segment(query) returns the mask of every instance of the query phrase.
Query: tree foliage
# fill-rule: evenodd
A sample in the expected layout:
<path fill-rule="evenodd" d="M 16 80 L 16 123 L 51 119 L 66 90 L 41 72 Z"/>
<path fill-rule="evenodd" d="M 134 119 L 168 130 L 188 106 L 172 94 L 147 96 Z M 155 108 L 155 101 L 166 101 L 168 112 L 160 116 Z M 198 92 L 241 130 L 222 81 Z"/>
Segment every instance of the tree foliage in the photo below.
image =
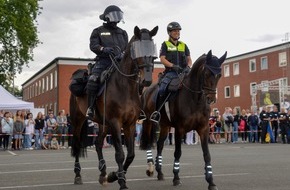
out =
<path fill-rule="evenodd" d="M 38 38 L 37 29 L 37 17 L 40 13 L 39 0 L 0 0 L 0 84 L 7 88 L 13 84 L 13 78 L 16 73 L 21 73 L 24 65 L 28 66 L 28 62 L 33 60 L 33 50 L 40 42 Z"/>

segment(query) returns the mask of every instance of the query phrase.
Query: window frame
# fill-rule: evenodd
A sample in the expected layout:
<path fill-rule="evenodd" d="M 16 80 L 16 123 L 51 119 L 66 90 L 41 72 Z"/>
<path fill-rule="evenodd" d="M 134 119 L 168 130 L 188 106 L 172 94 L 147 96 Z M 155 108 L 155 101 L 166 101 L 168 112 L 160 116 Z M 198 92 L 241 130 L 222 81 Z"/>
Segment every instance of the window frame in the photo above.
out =
<path fill-rule="evenodd" d="M 255 72 L 256 72 L 257 68 L 256 63 L 256 59 L 250 59 L 249 62 L 249 71 L 250 73 Z M 252 71 L 252 64 L 254 64 L 255 67 Z"/>

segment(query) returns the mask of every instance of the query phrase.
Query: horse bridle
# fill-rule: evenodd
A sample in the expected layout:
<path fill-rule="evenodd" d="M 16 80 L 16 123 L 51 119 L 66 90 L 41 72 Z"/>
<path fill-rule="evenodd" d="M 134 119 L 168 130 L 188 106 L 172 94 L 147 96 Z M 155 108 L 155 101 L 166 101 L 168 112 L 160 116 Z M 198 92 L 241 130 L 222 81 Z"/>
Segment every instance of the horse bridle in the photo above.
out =
<path fill-rule="evenodd" d="M 212 94 L 216 95 L 217 94 L 217 90 L 206 86 L 204 86 L 205 81 L 204 76 L 203 74 L 201 79 L 202 81 L 202 83 L 201 90 L 194 90 L 189 87 L 188 86 L 184 84 L 183 80 L 180 81 L 182 81 L 182 85 L 189 91 L 192 93 L 202 94 L 202 95 L 206 96 Z M 204 71 L 204 66 L 203 69 Z"/>

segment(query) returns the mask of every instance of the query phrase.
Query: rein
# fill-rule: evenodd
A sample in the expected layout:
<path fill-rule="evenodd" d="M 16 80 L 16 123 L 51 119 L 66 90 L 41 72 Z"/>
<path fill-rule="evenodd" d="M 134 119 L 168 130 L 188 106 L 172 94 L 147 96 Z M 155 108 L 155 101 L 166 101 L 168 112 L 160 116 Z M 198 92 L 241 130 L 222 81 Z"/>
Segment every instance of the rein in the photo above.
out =
<path fill-rule="evenodd" d="M 181 81 L 181 83 L 185 88 L 186 89 L 192 93 L 195 93 L 205 95 L 212 94 L 216 94 L 216 89 L 213 89 L 209 87 L 203 85 L 204 83 L 204 75 L 202 75 L 202 79 L 201 79 L 202 81 L 201 90 L 194 90 L 187 86 L 184 82 L 184 80 L 179 77 L 179 78 Z"/>

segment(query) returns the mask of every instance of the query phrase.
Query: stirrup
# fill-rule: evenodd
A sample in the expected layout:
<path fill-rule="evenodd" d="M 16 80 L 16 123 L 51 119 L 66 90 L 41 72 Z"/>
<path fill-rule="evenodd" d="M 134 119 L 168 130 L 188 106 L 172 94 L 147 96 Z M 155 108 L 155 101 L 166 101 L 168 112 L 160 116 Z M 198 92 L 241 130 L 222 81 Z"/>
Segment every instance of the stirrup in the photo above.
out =
<path fill-rule="evenodd" d="M 160 119 L 161 119 L 161 115 L 159 111 L 155 111 L 151 114 L 150 119 L 150 120 L 156 123 L 159 123 Z"/>
<path fill-rule="evenodd" d="M 138 120 L 143 121 L 147 119 L 147 118 L 145 113 L 142 109 L 141 112 L 138 118 Z"/>

